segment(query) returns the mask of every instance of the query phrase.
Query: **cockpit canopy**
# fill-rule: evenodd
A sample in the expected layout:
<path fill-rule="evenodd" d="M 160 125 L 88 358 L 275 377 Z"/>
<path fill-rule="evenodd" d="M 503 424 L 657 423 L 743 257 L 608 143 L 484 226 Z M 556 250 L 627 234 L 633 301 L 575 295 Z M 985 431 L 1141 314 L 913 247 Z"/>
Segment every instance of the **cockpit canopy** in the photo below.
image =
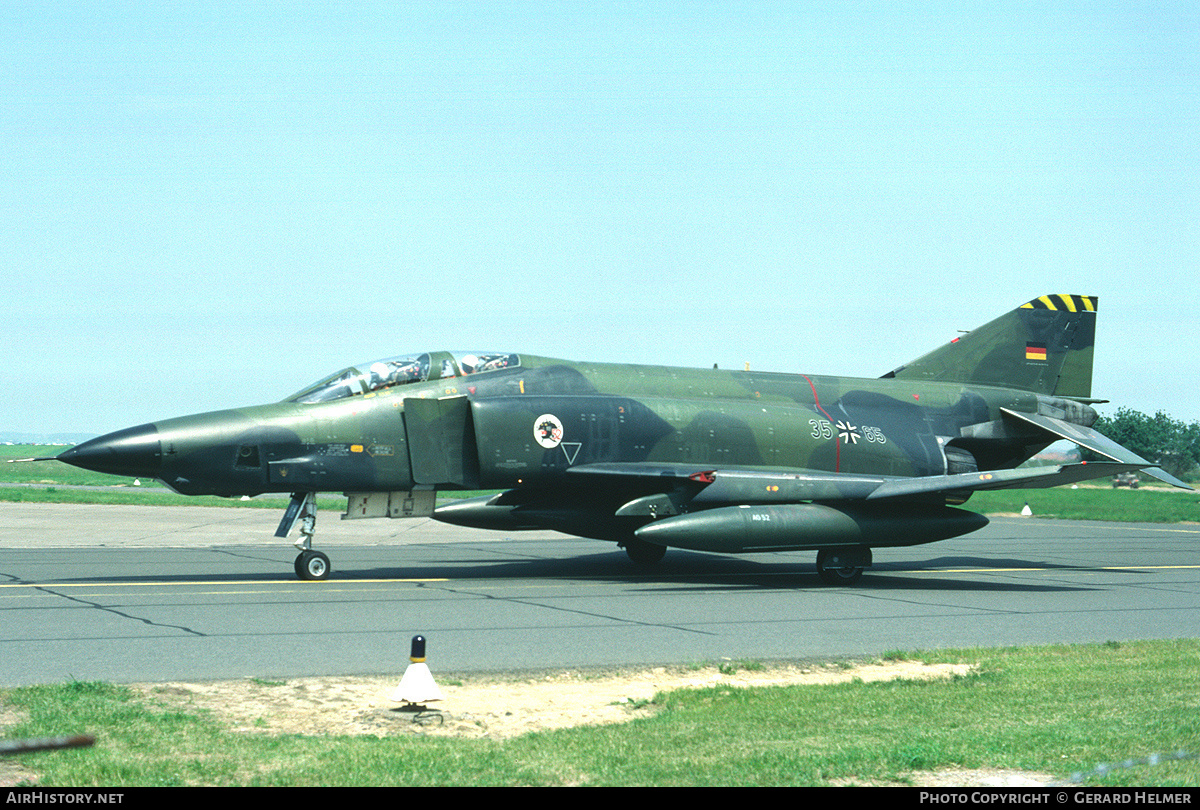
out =
<path fill-rule="evenodd" d="M 395 386 L 431 380 L 446 379 L 519 366 L 520 358 L 518 354 L 487 352 L 433 352 L 416 355 L 393 357 L 349 367 L 317 382 L 288 397 L 285 401 L 304 404 L 324 402 L 370 393 Z"/>

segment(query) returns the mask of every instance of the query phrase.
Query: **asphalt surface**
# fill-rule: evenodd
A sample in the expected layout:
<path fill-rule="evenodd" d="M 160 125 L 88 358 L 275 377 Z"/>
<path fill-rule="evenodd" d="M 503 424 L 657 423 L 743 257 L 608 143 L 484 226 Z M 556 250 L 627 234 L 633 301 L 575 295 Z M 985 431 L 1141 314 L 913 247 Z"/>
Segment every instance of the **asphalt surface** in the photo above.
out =
<path fill-rule="evenodd" d="M 652 572 L 638 571 L 614 545 L 544 532 L 505 534 L 462 529 L 423 520 L 338 521 L 336 513 L 321 512 L 315 545 L 332 558 L 333 575 L 324 583 L 299 582 L 293 573 L 294 548 L 272 536 L 280 515 L 273 510 L 0 503 L 0 685 L 97 679 L 118 682 L 401 673 L 407 664 L 411 635 L 426 635 L 430 668 L 444 673 L 710 662 L 722 659 L 789 660 L 871 657 L 891 650 L 1200 637 L 1200 526 L 999 518 L 973 535 L 924 546 L 875 550 L 875 566 L 852 588 L 824 587 L 815 576 L 813 551 L 735 557 L 672 550 Z"/>

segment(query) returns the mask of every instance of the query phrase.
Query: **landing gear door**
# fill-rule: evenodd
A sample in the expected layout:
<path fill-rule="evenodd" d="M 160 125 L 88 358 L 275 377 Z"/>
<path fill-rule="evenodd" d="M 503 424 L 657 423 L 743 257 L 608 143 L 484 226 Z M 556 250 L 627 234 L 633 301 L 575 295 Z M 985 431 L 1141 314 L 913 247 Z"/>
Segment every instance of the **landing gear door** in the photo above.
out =
<path fill-rule="evenodd" d="M 435 399 L 406 398 L 404 402 L 405 422 L 413 479 L 416 484 L 429 485 L 456 485 L 467 488 L 478 487 L 479 471 L 478 456 L 471 419 L 470 401 L 465 395 Z"/>

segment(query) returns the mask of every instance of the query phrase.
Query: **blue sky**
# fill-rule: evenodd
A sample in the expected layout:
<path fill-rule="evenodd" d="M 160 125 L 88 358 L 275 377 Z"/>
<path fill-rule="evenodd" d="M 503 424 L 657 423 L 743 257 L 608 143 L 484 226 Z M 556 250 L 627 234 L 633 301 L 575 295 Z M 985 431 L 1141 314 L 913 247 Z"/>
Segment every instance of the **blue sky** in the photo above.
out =
<path fill-rule="evenodd" d="M 578 359 L 877 376 L 1034 297 L 1051 292 L 1100 296 L 1094 393 L 1121 405 L 1196 421 L 1198 262 L 1200 233 L 1200 8 L 1193 3 L 480 3 L 34 3 L 0 7 L 0 283 L 9 384 L 0 402 L 0 430 L 100 433 L 175 415 L 277 400 L 319 377 L 357 361 L 427 349 L 499 349 Z"/>

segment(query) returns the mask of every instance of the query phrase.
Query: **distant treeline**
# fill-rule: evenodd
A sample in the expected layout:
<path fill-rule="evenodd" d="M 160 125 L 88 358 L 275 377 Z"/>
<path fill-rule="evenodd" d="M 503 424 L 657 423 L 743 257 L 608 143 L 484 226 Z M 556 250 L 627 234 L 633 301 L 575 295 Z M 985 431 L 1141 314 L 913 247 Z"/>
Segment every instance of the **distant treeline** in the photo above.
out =
<path fill-rule="evenodd" d="M 69 433 L 47 434 L 37 434 L 8 431 L 0 431 L 0 444 L 25 445 L 54 445 L 63 446 L 81 443 L 96 436 L 98 434 Z"/>
<path fill-rule="evenodd" d="M 1114 417 L 1101 416 L 1093 427 L 1111 439 L 1157 465 L 1175 476 L 1189 480 L 1197 474 L 1200 463 L 1200 422 L 1185 423 L 1172 418 L 1161 411 L 1152 416 L 1121 406 Z M 1100 457 L 1084 452 L 1085 459 L 1096 460 Z"/>

